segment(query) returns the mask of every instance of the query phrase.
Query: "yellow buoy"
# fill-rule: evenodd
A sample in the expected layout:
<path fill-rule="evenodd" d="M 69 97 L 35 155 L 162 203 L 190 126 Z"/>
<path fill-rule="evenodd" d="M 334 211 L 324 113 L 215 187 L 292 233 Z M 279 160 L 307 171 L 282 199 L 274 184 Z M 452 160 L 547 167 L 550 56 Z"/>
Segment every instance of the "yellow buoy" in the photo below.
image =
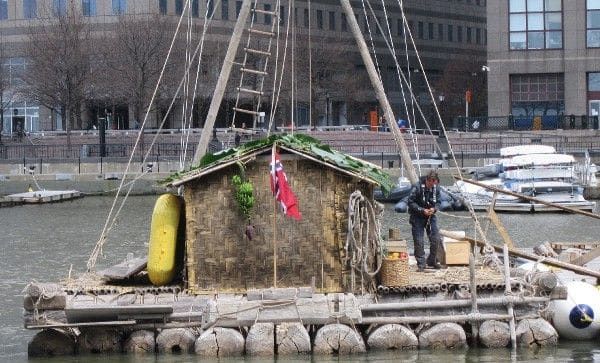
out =
<path fill-rule="evenodd" d="M 178 229 L 181 213 L 182 202 L 179 197 L 172 194 L 164 194 L 159 197 L 155 204 L 152 216 L 151 225 L 147 269 L 149 278 L 152 284 L 156 286 L 165 285 L 172 281 L 177 271 L 177 245 Z"/>

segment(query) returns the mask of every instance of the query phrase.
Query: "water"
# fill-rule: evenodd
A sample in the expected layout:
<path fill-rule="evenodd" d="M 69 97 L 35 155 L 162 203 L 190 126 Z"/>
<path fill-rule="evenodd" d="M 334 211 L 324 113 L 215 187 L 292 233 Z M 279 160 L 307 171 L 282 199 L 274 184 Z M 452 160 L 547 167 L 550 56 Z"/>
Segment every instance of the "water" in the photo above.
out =
<path fill-rule="evenodd" d="M 86 262 L 103 226 L 112 202 L 111 197 L 88 197 L 74 201 L 50 205 L 0 208 L 0 267 L 0 294 L 3 302 L 0 312 L 0 361 L 27 361 L 27 343 L 35 332 L 23 329 L 22 316 L 22 290 L 29 281 L 57 281 L 68 276 L 71 267 L 74 274 L 84 271 Z M 458 362 L 468 362 L 533 361 L 543 359 L 552 362 L 579 361 L 600 361 L 600 346 L 594 342 L 562 342 L 558 348 L 550 348 L 537 351 L 520 350 L 513 354 L 509 350 L 471 349 L 448 352 L 430 351 L 388 352 L 340 358 L 344 361 L 363 362 L 379 362 L 401 360 L 413 362 L 446 361 L 450 358 Z M 502 214 L 501 218 L 517 246 L 530 247 L 545 241 L 600 241 L 600 223 L 586 217 L 562 214 L 534 215 Z M 130 197 L 111 233 L 104 249 L 105 255 L 98 260 L 98 267 L 102 268 L 123 260 L 129 251 L 140 255 L 147 247 L 150 217 L 155 197 L 145 197 Z M 72 357 L 44 360 L 51 362 L 156 362 L 167 363 L 197 361 L 195 356 L 163 356 L 140 358 L 129 356 L 117 355 L 108 357 Z M 466 230 L 468 235 L 474 236 L 474 224 L 465 213 L 456 213 L 457 217 L 439 215 L 440 228 L 452 230 Z M 383 228 L 385 232 L 389 227 L 400 228 L 402 235 L 410 240 L 410 232 L 407 215 L 394 213 L 391 205 L 386 205 Z M 337 358 L 317 357 L 313 361 L 338 361 Z M 501 241 L 496 234 L 490 233 L 491 241 Z M 284 362 L 294 362 L 287 358 Z M 248 358 L 247 362 L 256 361 Z"/>

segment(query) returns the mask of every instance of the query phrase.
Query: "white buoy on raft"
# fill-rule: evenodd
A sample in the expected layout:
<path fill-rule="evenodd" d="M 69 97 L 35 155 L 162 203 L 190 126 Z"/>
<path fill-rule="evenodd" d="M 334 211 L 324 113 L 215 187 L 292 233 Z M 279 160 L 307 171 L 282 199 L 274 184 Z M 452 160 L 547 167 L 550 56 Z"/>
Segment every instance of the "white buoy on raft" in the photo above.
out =
<path fill-rule="evenodd" d="M 549 305 L 549 310 L 553 313 L 551 321 L 561 338 L 572 339 L 591 339 L 597 336 L 600 332 L 600 292 L 592 285 L 584 282 L 577 281 L 566 284 L 568 296 L 566 300 L 553 300 Z"/>

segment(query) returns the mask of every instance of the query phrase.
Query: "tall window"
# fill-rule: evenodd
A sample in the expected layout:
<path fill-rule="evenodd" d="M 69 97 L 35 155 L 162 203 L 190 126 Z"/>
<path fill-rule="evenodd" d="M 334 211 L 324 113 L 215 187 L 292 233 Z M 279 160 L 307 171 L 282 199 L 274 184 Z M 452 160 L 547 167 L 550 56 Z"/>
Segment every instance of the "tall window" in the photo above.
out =
<path fill-rule="evenodd" d="M 419 39 L 423 39 L 424 37 L 424 23 L 421 21 L 419 21 L 418 24 L 418 37 Z"/>
<path fill-rule="evenodd" d="M 553 49 L 562 48 L 562 0 L 510 0 L 509 5 L 510 50 L 535 49 Z"/>
<path fill-rule="evenodd" d="M 67 9 L 66 8 L 66 0 L 53 0 L 53 12 L 54 16 L 66 16 Z"/>
<path fill-rule="evenodd" d="M 279 24 L 280 26 L 284 26 L 285 25 L 286 17 L 285 6 L 281 5 L 280 7 L 279 14 Z"/>
<path fill-rule="evenodd" d="M 323 29 L 323 11 L 321 10 L 317 10 L 316 13 L 317 28 L 319 29 Z"/>
<path fill-rule="evenodd" d="M 199 0 L 191 0 L 191 7 L 192 17 L 199 17 Z"/>
<path fill-rule="evenodd" d="M 207 0 L 206 5 L 207 3 L 207 17 L 211 18 L 213 16 L 214 10 L 214 5 L 213 0 Z"/>
<path fill-rule="evenodd" d="M 23 8 L 24 18 L 29 19 L 36 18 L 37 16 L 37 1 L 35 0 L 23 0 Z"/>
<path fill-rule="evenodd" d="M 438 40 L 443 41 L 444 39 L 444 28 L 443 24 L 438 24 Z"/>
<path fill-rule="evenodd" d="M 331 11 L 329 11 L 329 30 L 335 30 L 336 28 L 336 23 L 335 12 Z"/>
<path fill-rule="evenodd" d="M 8 19 L 8 0 L 0 0 L 0 20 L 4 20 Z"/>
<path fill-rule="evenodd" d="M 592 48 L 596 48 L 600 47 L 600 0 L 587 0 L 587 47 Z"/>
<path fill-rule="evenodd" d="M 461 26 L 457 26 L 457 42 L 462 43 L 463 41 L 463 27 Z"/>
<path fill-rule="evenodd" d="M 266 13 L 264 15 L 264 24 L 269 25 L 271 25 L 272 21 L 272 17 L 270 14 Z M 264 11 L 266 12 L 270 12 L 271 10 L 271 4 L 264 4 Z"/>
<path fill-rule="evenodd" d="M 95 16 L 97 15 L 96 6 L 96 0 L 82 0 L 82 14 L 85 16 Z"/>
<path fill-rule="evenodd" d="M 182 0 L 175 0 L 175 11 L 176 15 L 181 15 L 183 12 L 184 1 Z"/>
<path fill-rule="evenodd" d="M 343 32 L 347 32 L 348 28 L 347 20 L 346 15 L 347 14 L 343 13 L 341 15 L 341 31 Z"/>
<path fill-rule="evenodd" d="M 167 14 L 167 0 L 159 0 L 159 10 L 160 14 L 165 15 Z M 86 0 L 82 0 L 84 1 Z"/>
<path fill-rule="evenodd" d="M 428 23 L 428 39 L 432 40 L 433 38 L 434 40 L 434 24 L 432 23 Z"/>
<path fill-rule="evenodd" d="M 127 0 L 112 0 L 112 11 L 114 15 L 121 15 L 126 13 L 127 9 Z"/>
<path fill-rule="evenodd" d="M 454 34 L 453 29 L 453 25 L 450 25 L 450 23 L 447 27 L 447 39 L 449 42 L 453 42 L 454 41 L 453 36 Z"/>
<path fill-rule="evenodd" d="M 304 12 L 304 27 L 307 27 L 308 29 L 309 23 L 309 13 L 308 9 L 304 9 L 303 14 Z"/>
<path fill-rule="evenodd" d="M 471 27 L 467 27 L 466 30 L 466 42 L 468 43 L 472 43 L 472 29 Z"/>
<path fill-rule="evenodd" d="M 224 20 L 229 20 L 229 1 L 227 0 L 221 0 L 221 19 Z"/>
<path fill-rule="evenodd" d="M 236 20 L 239 16 L 240 10 L 241 10 L 242 2 L 243 1 L 236 1 Z"/>

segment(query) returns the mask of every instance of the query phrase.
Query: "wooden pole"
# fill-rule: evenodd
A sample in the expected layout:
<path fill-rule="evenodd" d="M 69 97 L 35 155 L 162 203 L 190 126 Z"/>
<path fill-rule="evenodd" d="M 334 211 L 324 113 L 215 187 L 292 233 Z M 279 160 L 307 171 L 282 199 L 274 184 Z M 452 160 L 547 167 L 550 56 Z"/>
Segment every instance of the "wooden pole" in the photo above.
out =
<path fill-rule="evenodd" d="M 360 307 L 362 312 L 404 311 L 409 310 L 442 309 L 449 309 L 467 307 L 472 305 L 471 299 L 458 299 L 456 300 L 442 300 L 405 302 L 395 303 L 388 303 L 368 304 Z M 523 305 L 535 303 L 545 303 L 549 301 L 550 297 L 527 297 L 507 295 L 508 296 L 478 298 L 477 301 L 478 306 L 504 306 L 510 303 L 516 305 Z"/>
<path fill-rule="evenodd" d="M 471 314 L 478 314 L 477 295 L 477 291 L 475 277 L 475 266 L 474 245 L 475 244 L 471 243 L 469 258 L 470 285 L 471 305 Z M 479 332 L 479 325 L 477 321 L 472 321 L 471 324 L 473 345 L 477 343 Z"/>
<path fill-rule="evenodd" d="M 387 124 L 393 135 L 400 153 L 402 162 L 407 173 L 407 177 L 413 185 L 418 182 L 418 177 L 414 167 L 407 147 L 405 143 L 386 95 L 381 79 L 380 79 L 362 34 L 349 0 L 340 0 L 342 6 L 345 12 L 347 21 L 357 43 L 359 50 L 378 100 L 381 107 L 384 113 Z"/>
<path fill-rule="evenodd" d="M 212 137 L 212 131 L 223 97 L 239 45 L 248 16 L 250 12 L 252 0 L 243 0 L 239 13 L 237 21 L 234 27 L 232 35 L 215 88 L 207 116 L 193 160 L 193 165 L 197 165 L 206 152 L 210 138 Z"/>
<path fill-rule="evenodd" d="M 276 225 L 277 211 L 277 202 L 276 195 L 274 195 L 273 203 L 274 207 L 273 212 L 273 268 L 273 285 L 276 289 L 277 285 L 277 250 L 276 235 L 276 231 L 277 223 Z M 271 166 L 271 174 L 272 182 L 275 182 L 274 178 L 276 170 L 275 160 L 276 150 L 276 143 L 273 143 L 272 151 Z"/>
<path fill-rule="evenodd" d="M 536 198 L 517 193 L 481 183 L 473 180 L 467 179 L 462 178 L 458 176 L 454 176 L 455 179 L 468 183 L 479 186 L 492 191 L 513 196 L 529 201 L 545 205 L 576 214 L 584 215 L 590 217 L 597 219 L 600 219 L 600 215 L 585 211 L 573 208 L 563 206 Z"/>
<path fill-rule="evenodd" d="M 504 266 L 505 284 L 506 284 L 505 288 L 506 296 L 512 296 L 510 281 L 510 265 L 508 246 L 507 244 L 504 244 L 503 249 L 503 260 Z M 514 315 L 513 303 L 509 301 L 507 305 L 507 309 L 508 315 L 512 317 L 509 321 L 510 336 L 511 342 L 511 348 L 516 350 L 516 325 Z"/>
<path fill-rule="evenodd" d="M 600 272 L 589 269 L 569 263 L 550 258 L 544 258 L 543 263 L 552 266 L 568 270 L 583 275 L 595 277 L 600 279 Z M 488 245 L 494 248 L 498 252 L 502 252 L 503 248 L 495 245 L 485 243 L 481 241 L 462 236 L 453 232 L 444 230 L 440 230 L 440 234 L 447 237 L 471 242 L 484 247 Z M 515 249 L 509 248 L 509 254 L 515 256 L 524 258 L 533 261 L 538 261 L 543 257 Z"/>

